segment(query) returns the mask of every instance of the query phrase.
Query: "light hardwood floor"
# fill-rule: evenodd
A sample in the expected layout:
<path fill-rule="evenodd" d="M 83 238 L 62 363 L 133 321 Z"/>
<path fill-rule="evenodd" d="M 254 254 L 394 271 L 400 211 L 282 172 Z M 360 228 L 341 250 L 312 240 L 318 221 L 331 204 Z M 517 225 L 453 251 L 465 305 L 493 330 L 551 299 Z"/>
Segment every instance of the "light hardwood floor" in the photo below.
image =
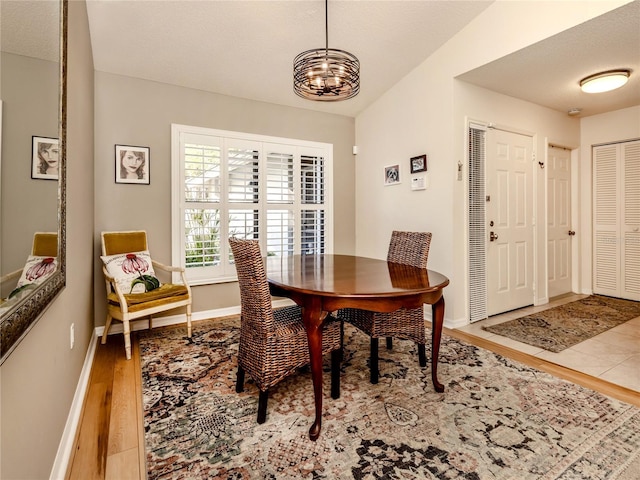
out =
<path fill-rule="evenodd" d="M 141 379 L 137 336 L 133 334 L 133 357 L 129 362 L 125 358 L 122 335 L 112 335 L 105 346 L 98 343 L 79 427 L 67 474 L 68 479 L 146 479 Z M 495 338 L 482 338 L 475 332 L 445 329 L 443 333 L 510 358 L 551 374 L 640 407 L 640 393 L 597 377 L 555 363 L 545 358 L 527 353 L 497 342 Z M 194 329 L 198 329 L 198 323 L 194 321 Z"/>

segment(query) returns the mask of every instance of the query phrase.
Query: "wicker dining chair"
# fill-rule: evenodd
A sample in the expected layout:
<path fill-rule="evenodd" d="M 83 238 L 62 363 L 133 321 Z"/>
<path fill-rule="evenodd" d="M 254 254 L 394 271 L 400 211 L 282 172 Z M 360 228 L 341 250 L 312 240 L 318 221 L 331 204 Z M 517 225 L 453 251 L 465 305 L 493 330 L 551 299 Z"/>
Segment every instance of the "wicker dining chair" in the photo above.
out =
<path fill-rule="evenodd" d="M 425 347 L 426 339 L 423 307 L 411 309 L 401 308 L 393 312 L 387 313 L 381 313 L 351 308 L 341 309 L 337 314 L 340 320 L 348 322 L 371 337 L 370 342 L 370 380 L 372 384 L 378 383 L 379 372 L 378 365 L 378 339 L 386 337 L 387 348 L 392 349 L 392 337 L 414 341 L 418 347 L 419 363 L 421 367 L 426 367 L 426 358 Z M 393 231 L 388 251 L 387 261 L 426 269 L 430 244 L 432 236 L 431 232 L 417 232 Z"/>
<path fill-rule="evenodd" d="M 253 379 L 260 391 L 259 396 L 257 423 L 265 423 L 269 389 L 301 367 L 311 363 L 306 331 L 302 319 L 301 307 L 295 306 L 273 309 L 268 282 L 258 240 L 247 240 L 230 237 L 229 241 L 237 272 L 241 298 L 241 319 L 236 388 L 237 393 L 243 392 L 245 372 Z M 340 398 L 341 323 L 334 317 L 328 316 L 324 323 L 322 353 L 331 353 L 331 390 L 332 398 Z"/>

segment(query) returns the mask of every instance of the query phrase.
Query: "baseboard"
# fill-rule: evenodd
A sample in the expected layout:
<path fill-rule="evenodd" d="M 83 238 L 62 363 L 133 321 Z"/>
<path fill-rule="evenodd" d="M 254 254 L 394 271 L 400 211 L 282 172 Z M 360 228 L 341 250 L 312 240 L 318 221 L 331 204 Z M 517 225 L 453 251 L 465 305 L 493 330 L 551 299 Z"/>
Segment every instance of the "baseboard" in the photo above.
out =
<path fill-rule="evenodd" d="M 79 379 L 65 426 L 54 461 L 50 476 L 50 480 L 61 480 L 65 479 L 66 474 L 74 443 L 90 378 L 91 369 L 96 350 L 97 338 L 95 330 L 89 344 Z"/>
<path fill-rule="evenodd" d="M 196 322 L 211 319 L 240 314 L 240 306 L 229 307 L 204 311 L 196 312 L 192 312 L 192 322 Z M 180 314 L 153 318 L 153 328 L 167 326 L 185 324 L 185 314 Z M 123 334 L 123 324 L 116 320 L 109 330 L 109 335 L 119 334 Z M 144 321 L 135 321 L 131 323 L 131 330 L 134 331 L 148 329 L 148 323 Z M 288 299 L 279 299 L 273 301 L 273 307 L 282 307 L 292 305 L 292 301 Z M 104 330 L 104 326 L 95 327 L 95 336 L 102 337 Z"/>

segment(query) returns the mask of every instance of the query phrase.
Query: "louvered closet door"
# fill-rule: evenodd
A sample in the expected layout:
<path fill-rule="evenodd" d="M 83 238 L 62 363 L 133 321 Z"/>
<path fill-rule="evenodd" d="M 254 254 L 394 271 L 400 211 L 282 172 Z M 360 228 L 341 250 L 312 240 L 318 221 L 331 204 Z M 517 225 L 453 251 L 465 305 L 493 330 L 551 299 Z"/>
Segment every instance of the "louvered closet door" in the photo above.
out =
<path fill-rule="evenodd" d="M 624 201 L 622 215 L 622 228 L 624 239 L 621 255 L 622 275 L 622 296 L 629 299 L 640 300 L 640 141 L 621 144 L 621 148 L 624 165 L 623 175 L 624 191 Z"/>
<path fill-rule="evenodd" d="M 636 300 L 640 300 L 640 141 L 636 141 L 593 147 L 594 174 L 594 232 L 593 247 L 594 293 Z"/>

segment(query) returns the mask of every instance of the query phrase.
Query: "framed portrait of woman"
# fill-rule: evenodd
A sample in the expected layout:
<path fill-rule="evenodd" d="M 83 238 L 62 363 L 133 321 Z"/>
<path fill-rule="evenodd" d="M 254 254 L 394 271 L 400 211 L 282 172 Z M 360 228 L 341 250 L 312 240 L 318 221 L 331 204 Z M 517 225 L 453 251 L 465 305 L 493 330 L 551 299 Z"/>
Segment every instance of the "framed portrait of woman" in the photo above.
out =
<path fill-rule="evenodd" d="M 116 183 L 133 184 L 141 184 L 150 185 L 150 148 L 137 146 L 123 145 L 115 145 L 115 157 L 114 161 L 115 169 L 115 179 Z"/>
<path fill-rule="evenodd" d="M 58 180 L 59 156 L 59 140 L 55 138 L 36 136 L 32 136 L 32 159 L 31 178 L 35 179 Z"/>

